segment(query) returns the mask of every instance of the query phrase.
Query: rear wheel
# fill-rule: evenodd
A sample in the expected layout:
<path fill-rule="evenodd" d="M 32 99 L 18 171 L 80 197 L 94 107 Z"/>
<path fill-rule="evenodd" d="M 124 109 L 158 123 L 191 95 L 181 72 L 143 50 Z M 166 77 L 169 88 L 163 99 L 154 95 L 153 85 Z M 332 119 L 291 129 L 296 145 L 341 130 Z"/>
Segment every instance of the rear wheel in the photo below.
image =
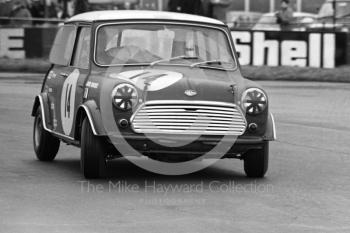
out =
<path fill-rule="evenodd" d="M 269 155 L 269 142 L 265 142 L 263 145 L 263 148 L 250 150 L 244 154 L 244 169 L 247 176 L 253 178 L 263 178 L 265 175 L 268 169 Z"/>
<path fill-rule="evenodd" d="M 105 175 L 106 165 L 105 161 L 106 151 L 105 143 L 102 138 L 95 136 L 92 131 L 90 124 L 87 118 L 85 118 L 82 123 L 81 138 L 81 169 L 85 178 L 92 179 L 102 177 Z"/>
<path fill-rule="evenodd" d="M 41 112 L 40 106 L 37 110 L 35 117 L 33 131 L 33 142 L 34 150 L 39 161 L 53 161 L 55 158 L 58 152 L 60 144 L 60 140 L 44 129 L 43 124 L 43 120 Z"/>

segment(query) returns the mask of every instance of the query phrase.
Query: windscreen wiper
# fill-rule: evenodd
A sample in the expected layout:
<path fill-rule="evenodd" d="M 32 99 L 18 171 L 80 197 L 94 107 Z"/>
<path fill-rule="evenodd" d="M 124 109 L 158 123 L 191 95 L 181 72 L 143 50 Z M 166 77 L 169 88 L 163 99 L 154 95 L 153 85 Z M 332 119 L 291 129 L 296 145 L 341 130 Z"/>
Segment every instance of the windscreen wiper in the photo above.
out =
<path fill-rule="evenodd" d="M 151 63 L 150 64 L 151 67 L 159 63 L 166 62 L 168 62 L 181 59 L 198 59 L 198 57 L 194 56 L 190 56 L 182 55 L 180 56 L 172 57 L 168 59 L 162 59 L 155 61 Z"/>
<path fill-rule="evenodd" d="M 192 68 L 197 67 L 202 65 L 206 65 L 215 64 L 222 65 L 224 63 L 229 63 L 224 61 L 218 60 L 209 60 L 207 61 L 200 62 L 196 63 L 193 63 L 190 67 Z"/>

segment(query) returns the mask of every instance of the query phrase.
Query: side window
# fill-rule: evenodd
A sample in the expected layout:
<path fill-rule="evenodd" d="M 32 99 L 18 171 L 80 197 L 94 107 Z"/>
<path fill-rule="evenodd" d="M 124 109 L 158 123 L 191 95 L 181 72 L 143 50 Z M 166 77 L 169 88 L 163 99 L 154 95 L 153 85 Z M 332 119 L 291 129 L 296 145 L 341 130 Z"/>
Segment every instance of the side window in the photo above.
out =
<path fill-rule="evenodd" d="M 62 27 L 58 29 L 58 31 L 51 50 L 49 59 L 51 63 L 65 66 L 69 65 L 70 60 L 72 55 L 76 33 L 76 29 L 75 26 L 70 25 L 66 25 Z"/>
<path fill-rule="evenodd" d="M 91 35 L 90 37 L 91 30 L 90 27 L 81 27 L 79 31 L 79 35 L 75 49 L 74 56 L 74 58 L 72 64 L 75 67 L 83 69 L 88 69 L 89 66 L 90 44 Z"/>

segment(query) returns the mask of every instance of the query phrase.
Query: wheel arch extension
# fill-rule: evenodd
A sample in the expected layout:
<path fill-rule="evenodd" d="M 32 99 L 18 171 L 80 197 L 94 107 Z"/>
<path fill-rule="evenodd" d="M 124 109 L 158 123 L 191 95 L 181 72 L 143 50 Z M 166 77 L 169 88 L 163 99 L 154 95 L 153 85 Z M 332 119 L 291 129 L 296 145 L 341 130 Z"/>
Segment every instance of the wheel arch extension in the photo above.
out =
<path fill-rule="evenodd" d="M 77 112 L 75 120 L 75 133 L 74 138 L 79 140 L 80 136 L 80 129 L 82 125 L 84 119 L 87 118 L 90 124 L 92 131 L 95 136 L 100 136 L 105 135 L 103 126 L 101 124 L 101 116 L 96 104 L 94 100 L 90 100 L 79 106 Z"/>
<path fill-rule="evenodd" d="M 80 139 L 79 129 L 85 116 L 87 117 L 91 126 L 93 132 L 95 136 L 100 136 L 105 135 L 104 130 L 101 124 L 101 116 L 96 104 L 94 101 L 91 100 L 86 102 L 78 107 L 77 112 L 75 119 L 74 130 L 74 139 Z M 45 93 L 41 93 L 35 97 L 35 98 L 31 114 L 31 116 L 35 116 L 38 109 L 40 106 L 43 119 L 43 125 L 46 131 L 52 132 L 52 130 L 47 127 L 47 123 L 49 122 L 49 118 L 47 117 L 49 114 L 48 98 Z"/>
<path fill-rule="evenodd" d="M 32 116 L 34 117 L 37 111 L 37 110 L 41 104 L 40 103 L 39 96 L 36 96 L 33 104 L 31 115 Z"/>
<path fill-rule="evenodd" d="M 31 115 L 31 116 L 35 117 L 38 109 L 39 109 L 40 106 L 42 116 L 43 124 L 44 129 L 48 131 L 52 131 L 47 127 L 48 120 L 50 120 L 46 117 L 49 115 L 49 108 L 47 99 L 48 99 L 47 95 L 45 93 L 41 93 L 41 94 L 36 96 L 34 101 L 32 110 Z"/>
<path fill-rule="evenodd" d="M 264 138 L 268 141 L 273 141 L 277 140 L 276 127 L 275 121 L 274 117 L 272 113 L 269 113 L 268 118 L 266 130 Z"/>

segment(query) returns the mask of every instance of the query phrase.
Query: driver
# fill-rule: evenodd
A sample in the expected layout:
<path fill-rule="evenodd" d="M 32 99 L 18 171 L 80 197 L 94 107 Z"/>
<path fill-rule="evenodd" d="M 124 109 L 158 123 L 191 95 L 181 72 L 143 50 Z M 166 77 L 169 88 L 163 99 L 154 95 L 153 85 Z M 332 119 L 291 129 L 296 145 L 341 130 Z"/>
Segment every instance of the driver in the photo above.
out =
<path fill-rule="evenodd" d="M 97 56 L 98 60 L 101 64 L 108 65 L 113 63 L 115 64 L 119 63 L 124 64 L 128 61 L 132 59 L 139 53 L 140 49 L 139 47 L 132 45 L 127 45 L 123 46 L 117 45 L 121 43 L 118 40 L 119 34 L 114 31 L 112 36 L 110 31 L 108 31 L 104 28 L 101 28 L 99 31 L 97 51 Z"/>
<path fill-rule="evenodd" d="M 106 53 L 111 57 L 118 60 L 122 63 L 126 63 L 126 61 L 131 60 L 133 59 L 140 50 L 140 48 L 136 46 L 132 45 L 125 45 L 127 46 L 123 46 L 117 47 L 117 46 L 109 48 L 106 48 Z"/>
<path fill-rule="evenodd" d="M 131 37 L 126 37 L 129 38 L 124 40 L 126 41 L 121 41 L 119 31 L 113 30 L 109 30 L 106 28 L 102 27 L 99 31 L 97 50 L 98 61 L 103 65 L 118 64 L 139 63 L 150 62 L 159 59 L 159 56 L 156 55 L 141 47 L 137 45 L 137 39 L 136 41 Z"/>

